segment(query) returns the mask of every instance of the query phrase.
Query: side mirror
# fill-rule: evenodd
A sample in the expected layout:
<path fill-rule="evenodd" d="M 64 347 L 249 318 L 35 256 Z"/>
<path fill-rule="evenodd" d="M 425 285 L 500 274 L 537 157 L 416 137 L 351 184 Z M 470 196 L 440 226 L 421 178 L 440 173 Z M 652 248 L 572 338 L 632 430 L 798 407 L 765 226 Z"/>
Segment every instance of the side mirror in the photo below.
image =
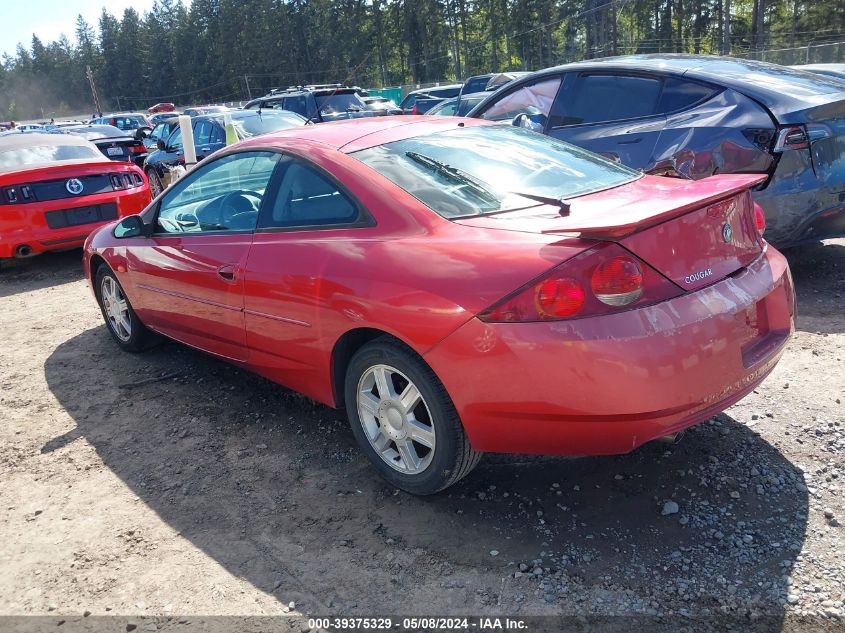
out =
<path fill-rule="evenodd" d="M 145 232 L 145 225 L 140 215 L 132 215 L 124 218 L 115 226 L 113 233 L 115 238 L 122 239 L 143 236 Z"/>
<path fill-rule="evenodd" d="M 134 136 L 136 140 L 142 140 L 147 137 L 148 137 L 152 130 L 151 128 L 144 126 L 137 128 Z"/>
<path fill-rule="evenodd" d="M 534 120 L 531 116 L 526 113 L 517 114 L 512 121 L 513 126 L 537 132 L 542 132 L 544 128 L 543 124 Z"/>
<path fill-rule="evenodd" d="M 162 139 L 158 139 L 156 142 L 156 146 L 158 150 L 165 151 L 166 151 L 167 147 L 165 141 Z"/>

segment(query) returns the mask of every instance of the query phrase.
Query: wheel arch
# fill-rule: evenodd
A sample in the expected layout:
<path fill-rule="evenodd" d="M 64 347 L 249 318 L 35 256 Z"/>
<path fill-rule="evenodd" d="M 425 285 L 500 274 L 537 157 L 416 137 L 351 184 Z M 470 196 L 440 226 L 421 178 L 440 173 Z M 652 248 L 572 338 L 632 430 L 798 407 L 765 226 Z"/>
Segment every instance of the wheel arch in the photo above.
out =
<path fill-rule="evenodd" d="M 425 362 L 421 355 L 409 344 L 394 334 L 377 328 L 363 327 L 346 331 L 335 343 L 331 356 L 331 376 L 332 394 L 335 406 L 341 409 L 345 404 L 345 384 L 346 372 L 350 362 L 355 353 L 364 346 L 373 341 L 382 338 L 387 338 L 402 345 Z"/>

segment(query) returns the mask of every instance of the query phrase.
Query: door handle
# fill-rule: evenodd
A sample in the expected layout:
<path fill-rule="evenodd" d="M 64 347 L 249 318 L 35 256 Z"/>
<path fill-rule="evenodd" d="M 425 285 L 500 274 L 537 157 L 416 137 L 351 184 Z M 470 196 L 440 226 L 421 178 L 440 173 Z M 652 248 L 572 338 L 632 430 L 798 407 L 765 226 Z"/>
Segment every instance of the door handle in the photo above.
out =
<path fill-rule="evenodd" d="M 232 264 L 222 266 L 217 269 L 217 274 L 223 279 L 230 282 L 235 281 L 236 275 L 236 266 Z"/>
<path fill-rule="evenodd" d="M 635 144 L 641 142 L 643 139 L 643 137 L 639 137 L 629 140 L 622 140 L 618 141 L 618 144 Z"/>

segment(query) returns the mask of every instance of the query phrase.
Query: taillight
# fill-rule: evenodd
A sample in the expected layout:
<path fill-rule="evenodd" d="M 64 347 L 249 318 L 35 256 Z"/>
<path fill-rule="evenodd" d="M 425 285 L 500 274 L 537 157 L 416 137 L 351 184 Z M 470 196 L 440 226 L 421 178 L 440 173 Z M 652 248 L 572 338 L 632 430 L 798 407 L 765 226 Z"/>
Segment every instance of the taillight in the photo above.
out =
<path fill-rule="evenodd" d="M 524 322 L 560 320 L 607 314 L 661 302 L 683 294 L 680 288 L 616 243 L 603 243 L 584 252 L 556 267 L 478 315 L 479 319 L 488 322 Z"/>
<path fill-rule="evenodd" d="M 566 318 L 576 315 L 582 308 L 585 298 L 585 291 L 577 281 L 567 277 L 562 278 L 549 278 L 537 284 L 535 302 L 540 316 L 547 318 Z"/>
<path fill-rule="evenodd" d="M 643 273 L 638 263 L 630 256 L 619 256 L 597 266 L 593 272 L 591 280 L 592 292 L 602 302 L 611 306 L 625 306 L 635 301 L 641 297 L 643 292 Z"/>
<path fill-rule="evenodd" d="M 110 179 L 113 189 L 118 190 L 124 188 L 123 181 L 120 174 L 111 174 Z"/>
<path fill-rule="evenodd" d="M 755 222 L 756 227 L 759 233 L 762 235 L 766 227 L 766 219 L 765 214 L 762 208 L 756 201 L 753 205 L 754 212 Z"/>
<path fill-rule="evenodd" d="M 790 126 L 780 129 L 773 151 L 780 152 L 787 150 L 794 150 L 805 149 L 809 147 L 809 139 L 803 126 Z"/>
<path fill-rule="evenodd" d="M 143 144 L 139 144 L 137 145 L 133 145 L 128 148 L 130 153 L 142 153 L 146 152 L 146 148 Z"/>

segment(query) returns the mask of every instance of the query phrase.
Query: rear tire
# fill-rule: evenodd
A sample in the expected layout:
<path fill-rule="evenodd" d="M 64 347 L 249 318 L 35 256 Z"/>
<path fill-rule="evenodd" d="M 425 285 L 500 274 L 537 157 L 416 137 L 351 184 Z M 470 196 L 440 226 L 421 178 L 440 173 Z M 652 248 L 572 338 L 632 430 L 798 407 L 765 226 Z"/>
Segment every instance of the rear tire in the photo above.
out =
<path fill-rule="evenodd" d="M 108 330 L 117 344 L 125 351 L 134 352 L 141 352 L 161 341 L 157 335 L 144 326 L 134 311 L 122 287 L 113 271 L 105 264 L 101 264 L 95 274 L 95 294 Z"/>
<path fill-rule="evenodd" d="M 449 487 L 470 473 L 480 460 L 482 453 L 475 451 L 470 444 L 456 410 L 444 386 L 431 369 L 416 354 L 394 339 L 382 337 L 362 347 L 352 358 L 347 370 L 345 385 L 345 401 L 352 432 L 364 453 L 381 474 L 391 485 L 417 495 L 430 495 Z"/>

